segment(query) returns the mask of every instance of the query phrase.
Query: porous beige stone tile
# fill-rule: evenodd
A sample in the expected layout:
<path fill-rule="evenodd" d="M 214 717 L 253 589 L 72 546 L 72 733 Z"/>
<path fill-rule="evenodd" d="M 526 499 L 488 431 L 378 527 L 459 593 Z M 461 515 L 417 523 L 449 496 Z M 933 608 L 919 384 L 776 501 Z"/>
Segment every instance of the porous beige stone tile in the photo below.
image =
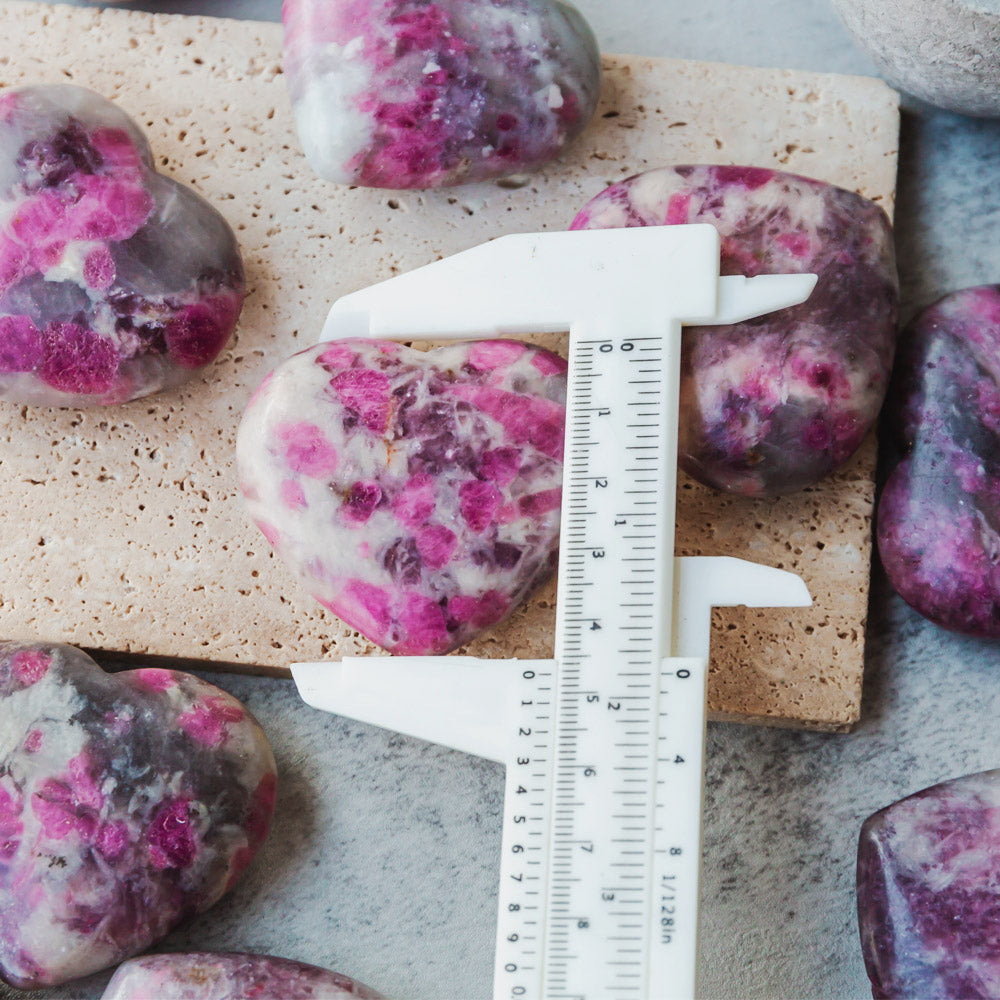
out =
<path fill-rule="evenodd" d="M 648 168 L 684 162 L 741 163 L 786 169 L 855 189 L 892 211 L 898 127 L 896 96 L 877 80 L 609 55 L 601 104 L 592 127 L 560 160 L 521 186 L 486 184 L 435 192 L 389 192 L 333 186 L 314 177 L 298 147 L 280 66 L 280 25 L 6 1 L 1 3 L 0 86 L 64 81 L 89 87 L 118 103 L 146 128 L 161 169 L 196 189 L 222 211 L 237 232 L 245 257 L 250 290 L 237 335 L 205 379 L 171 392 L 110 409 L 57 410 L 0 403 L 0 636 L 65 641 L 101 651 L 217 661 L 240 670 L 283 673 L 289 662 L 370 652 L 372 645 L 316 605 L 273 555 L 240 506 L 233 457 L 237 422 L 253 389 L 281 359 L 315 340 L 329 305 L 337 296 L 505 233 L 566 228 L 578 209 L 606 185 Z M 720 496 L 684 479 L 679 490 L 678 552 L 741 555 L 801 572 L 817 600 L 804 611 L 719 610 L 715 617 L 709 704 L 716 717 L 833 729 L 846 729 L 858 718 L 867 604 L 875 449 L 871 441 L 843 471 L 813 489 L 773 502 Z M 467 651 L 486 656 L 540 656 L 551 652 L 555 583 Z"/>

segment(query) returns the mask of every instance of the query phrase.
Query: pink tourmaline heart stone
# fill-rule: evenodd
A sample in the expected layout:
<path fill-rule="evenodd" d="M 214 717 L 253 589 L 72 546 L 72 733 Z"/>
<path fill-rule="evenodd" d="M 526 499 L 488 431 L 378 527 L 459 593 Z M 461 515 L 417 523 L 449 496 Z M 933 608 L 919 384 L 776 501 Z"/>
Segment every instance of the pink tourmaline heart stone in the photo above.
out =
<path fill-rule="evenodd" d="M 5 91 L 0 97 L 0 400 L 52 406 L 104 405 L 123 402 L 184 382 L 213 361 L 233 333 L 244 297 L 243 267 L 235 237 L 222 216 L 199 195 L 155 170 L 150 146 L 134 122 L 119 108 L 95 93 L 72 85 L 44 85 Z"/>
<path fill-rule="evenodd" d="M 277 957 L 232 953 L 153 954 L 130 960 L 118 968 L 101 1000 L 246 1000 L 368 1000 L 382 1000 L 381 995 L 348 977 L 315 966 Z"/>
<path fill-rule="evenodd" d="M 816 273 L 817 285 L 806 302 L 737 325 L 685 328 L 681 366 L 679 460 L 686 473 L 713 488 L 753 496 L 781 495 L 808 487 L 849 459 L 874 424 L 886 393 L 895 345 L 899 296 L 891 224 L 882 208 L 858 194 L 811 179 L 758 167 L 699 165 L 656 169 L 610 186 L 585 206 L 571 225 L 572 230 L 697 223 L 713 224 L 721 236 L 721 274 Z"/>
<path fill-rule="evenodd" d="M 283 0 L 284 66 L 300 139 L 311 165 L 322 177 L 339 182 L 386 188 L 429 188 L 499 177 L 536 168 L 553 158 L 586 127 L 595 110 L 600 88 L 600 59 L 594 34 L 576 8 L 554 0 Z"/>
<path fill-rule="evenodd" d="M 880 556 L 889 581 L 914 609 L 940 626 L 966 634 L 994 639 L 1000 638 L 1000 573 L 997 566 L 1000 530 L 1000 285 L 986 285 L 955 291 L 917 314 L 904 332 L 886 413 L 890 460 L 894 463 L 878 504 L 878 541 Z"/>
<path fill-rule="evenodd" d="M 275 807 L 276 764 L 266 738 L 254 718 L 231 696 L 192 675 L 160 669 L 142 669 L 112 675 L 104 673 L 86 654 L 70 646 L 0 643 L 0 978 L 23 989 L 58 984 L 99 971 L 147 948 L 185 918 L 209 908 L 233 885 L 263 842 Z"/>
<path fill-rule="evenodd" d="M 507 340 L 459 344 L 424 353 L 388 342 L 342 341 L 318 345 L 289 359 L 265 381 L 248 407 L 239 430 L 237 454 L 241 487 L 251 516 L 280 555 L 324 606 L 377 644 L 400 654 L 425 654 L 451 651 L 507 616 L 556 566 L 559 533 L 566 384 L 566 362 L 552 353 Z"/>

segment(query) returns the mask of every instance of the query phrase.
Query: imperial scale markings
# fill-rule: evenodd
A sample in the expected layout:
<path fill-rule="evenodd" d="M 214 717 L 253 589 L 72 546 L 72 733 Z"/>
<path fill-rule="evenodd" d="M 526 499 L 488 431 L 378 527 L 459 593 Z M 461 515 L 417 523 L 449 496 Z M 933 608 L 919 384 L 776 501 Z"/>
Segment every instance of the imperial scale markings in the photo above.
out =
<path fill-rule="evenodd" d="M 812 288 L 811 276 L 772 276 L 750 280 L 718 276 L 718 234 L 708 225 L 527 235 L 501 239 L 341 299 L 332 307 L 323 337 L 507 335 L 546 329 L 570 331 L 567 431 L 554 660 L 469 662 L 460 657 L 366 658 L 331 664 L 293 664 L 293 674 L 304 699 L 312 705 L 490 757 L 507 765 L 494 989 L 496 999 L 693 998 L 695 989 L 701 786 L 709 619 L 712 605 L 744 603 L 759 606 L 808 604 L 808 594 L 798 577 L 735 559 L 673 559 L 680 332 L 682 323 L 732 323 L 804 300 Z"/>

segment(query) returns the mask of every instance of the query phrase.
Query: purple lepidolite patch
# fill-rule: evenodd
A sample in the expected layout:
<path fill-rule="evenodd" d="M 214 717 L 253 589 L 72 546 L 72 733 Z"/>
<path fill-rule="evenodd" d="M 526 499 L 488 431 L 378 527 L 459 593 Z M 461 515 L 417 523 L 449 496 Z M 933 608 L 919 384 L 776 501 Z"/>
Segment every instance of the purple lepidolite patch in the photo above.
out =
<path fill-rule="evenodd" d="M 231 953 L 154 954 L 133 959 L 119 967 L 102 996 L 102 1000 L 242 1000 L 344 1000 L 354 997 L 360 1000 L 381 1000 L 381 994 L 345 976 L 311 965 L 276 957 Z"/>
<path fill-rule="evenodd" d="M 995 770 L 944 782 L 900 801 L 870 816 L 862 828 L 858 857 L 858 914 L 864 958 L 875 1000 L 995 1000 L 1000 996 L 1000 797 L 1000 771 Z"/>
<path fill-rule="evenodd" d="M 267 834 L 275 803 L 276 775 L 273 756 L 260 726 L 233 697 L 191 675 L 155 668 L 107 675 L 85 654 L 69 646 L 0 643 L 0 978 L 23 989 L 58 984 L 103 969 L 147 948 L 183 919 L 213 905 L 246 868 Z"/>
<path fill-rule="evenodd" d="M 782 494 L 807 487 L 839 466 L 854 452 L 875 421 L 886 391 L 896 340 L 898 288 L 891 228 L 883 209 L 859 195 L 813 180 L 757 167 L 683 166 L 655 170 L 613 185 L 590 202 L 573 221 L 573 230 L 709 222 L 721 232 L 721 274 L 817 273 L 819 283 L 806 303 L 736 325 L 686 328 L 683 339 L 680 408 L 680 464 L 689 475 L 714 488 L 753 496 Z"/>
<path fill-rule="evenodd" d="M 556 355 L 515 342 L 493 341 L 452 345 L 425 354 L 388 342 L 339 341 L 317 345 L 291 358 L 267 379 L 247 408 L 238 434 L 237 455 L 241 487 L 251 516 L 280 555 L 323 605 L 380 646 L 404 654 L 442 653 L 458 647 L 506 616 L 555 568 L 558 547 L 567 364 Z"/>
<path fill-rule="evenodd" d="M 148 142 L 128 116 L 102 97 L 73 85 L 47 85 L 0 92 L 0 399 L 43 405 L 78 406 L 124 402 L 185 381 L 216 358 L 233 332 L 244 298 L 243 267 L 234 235 L 220 214 L 196 193 L 155 171 Z"/>
<path fill-rule="evenodd" d="M 600 83 L 600 60 L 594 35 L 580 14 L 571 5 L 552 0 L 285 0 L 283 8 L 285 69 L 300 139 L 312 167 L 327 180 L 386 188 L 428 188 L 499 177 L 534 169 L 553 158 L 585 128 L 596 107 Z"/>
<path fill-rule="evenodd" d="M 912 607 L 939 625 L 964 633 L 993 638 L 1000 637 L 1000 345 L 1000 286 L 981 286 L 950 294 L 917 315 L 904 333 L 888 408 L 890 429 L 899 460 L 885 485 L 878 508 L 878 542 L 882 562 L 894 587 Z"/>

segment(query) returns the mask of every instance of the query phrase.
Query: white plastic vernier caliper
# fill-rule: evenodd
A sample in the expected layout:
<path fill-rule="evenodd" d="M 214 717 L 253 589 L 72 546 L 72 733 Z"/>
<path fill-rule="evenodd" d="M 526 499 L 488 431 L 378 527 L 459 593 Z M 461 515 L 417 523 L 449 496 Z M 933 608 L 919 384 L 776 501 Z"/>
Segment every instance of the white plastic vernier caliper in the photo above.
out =
<path fill-rule="evenodd" d="M 569 330 L 569 378 L 554 660 L 480 660 L 468 657 L 365 657 L 291 667 L 301 695 L 309 705 L 502 762 L 507 768 L 494 990 L 494 1000 L 577 998 L 693 998 L 695 991 L 703 755 L 710 614 L 712 606 L 808 606 L 811 596 L 799 576 L 733 558 L 673 558 L 681 325 L 731 324 L 802 302 L 813 291 L 815 275 L 719 277 L 719 234 L 708 224 L 506 236 L 339 299 L 330 311 L 322 338 L 468 338 Z"/>

